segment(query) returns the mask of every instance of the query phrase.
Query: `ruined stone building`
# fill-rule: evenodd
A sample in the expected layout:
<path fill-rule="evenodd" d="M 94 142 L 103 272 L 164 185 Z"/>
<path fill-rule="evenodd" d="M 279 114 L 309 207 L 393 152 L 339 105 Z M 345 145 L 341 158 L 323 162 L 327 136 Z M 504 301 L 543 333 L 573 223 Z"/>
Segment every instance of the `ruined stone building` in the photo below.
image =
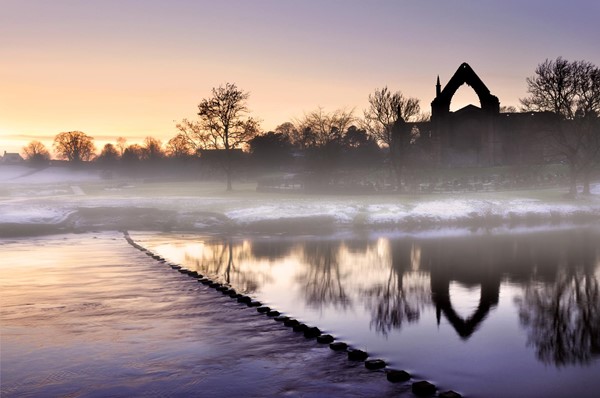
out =
<path fill-rule="evenodd" d="M 557 119 L 553 113 L 524 113 L 518 112 L 500 113 L 500 100 L 493 95 L 485 84 L 467 63 L 462 63 L 443 89 L 438 76 L 436 87 L 436 96 L 431 103 L 431 122 L 417 124 L 420 132 L 426 132 L 430 140 L 429 157 L 436 166 L 448 167 L 489 166 L 542 163 L 547 159 L 547 150 L 544 146 L 544 136 Z M 454 112 L 450 111 L 450 105 L 455 92 L 464 84 L 469 85 L 479 97 L 479 106 L 474 104 L 468 105 Z"/>

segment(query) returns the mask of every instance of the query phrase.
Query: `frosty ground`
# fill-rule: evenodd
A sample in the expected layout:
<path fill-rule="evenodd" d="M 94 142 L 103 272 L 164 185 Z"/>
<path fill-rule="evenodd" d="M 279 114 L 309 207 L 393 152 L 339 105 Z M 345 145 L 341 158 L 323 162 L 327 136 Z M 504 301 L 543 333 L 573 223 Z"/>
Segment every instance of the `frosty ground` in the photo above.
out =
<path fill-rule="evenodd" d="M 40 170 L 31 169 L 21 166 L 2 166 L 0 170 L 0 236 L 32 235 L 56 232 L 133 229 L 156 230 L 179 230 L 204 232 L 283 233 L 303 233 L 336 232 L 343 230 L 389 230 L 419 233 L 450 228 L 466 229 L 470 230 L 540 226 L 567 223 L 586 223 L 600 221 L 600 183 L 592 184 L 592 195 L 568 199 L 565 187 L 541 190 L 417 195 L 390 194 L 376 195 L 305 195 L 294 193 L 262 193 L 256 191 L 256 184 L 252 182 L 237 182 L 233 192 L 225 192 L 223 182 L 176 181 L 172 179 L 128 178 L 103 179 L 100 172 L 53 167 Z"/>

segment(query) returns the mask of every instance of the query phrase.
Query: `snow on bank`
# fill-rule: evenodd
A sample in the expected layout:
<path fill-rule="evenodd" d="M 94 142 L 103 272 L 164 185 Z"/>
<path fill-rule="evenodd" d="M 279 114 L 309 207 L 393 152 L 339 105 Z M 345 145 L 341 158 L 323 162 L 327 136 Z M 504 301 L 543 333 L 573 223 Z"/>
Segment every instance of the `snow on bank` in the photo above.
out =
<path fill-rule="evenodd" d="M 320 227 L 360 228 L 429 229 L 456 227 L 515 225 L 519 224 L 536 225 L 574 221 L 579 222 L 598 222 L 600 218 L 600 199 L 590 200 L 584 204 L 577 202 L 548 203 L 531 199 L 494 199 L 448 198 L 433 200 L 412 201 L 404 203 L 393 197 L 348 198 L 344 199 L 318 198 L 288 198 L 220 200 L 184 197 L 120 198 L 103 198 L 71 195 L 73 196 L 48 199 L 22 199 L 14 198 L 0 202 L 0 224 L 39 224 L 81 229 L 114 229 L 217 230 L 225 229 L 256 230 L 309 232 Z"/>
<path fill-rule="evenodd" d="M 0 218 L 0 224 L 38 224 L 57 225 L 65 221 L 67 218 L 74 210 L 68 208 L 43 205 L 26 205 L 28 206 L 9 204 L 7 205 L 0 206 L 1 211 Z"/>
<path fill-rule="evenodd" d="M 431 230 L 445 228 L 497 227 L 501 225 L 543 225 L 574 221 L 580 223 L 600 221 L 600 183 L 592 186 L 593 196 L 570 201 L 560 199 L 560 194 L 533 193 L 539 198 L 547 196 L 556 198 L 549 202 L 523 196 L 516 192 L 497 194 L 466 194 L 415 196 L 391 195 L 333 196 L 273 194 L 269 196 L 247 190 L 227 194 L 208 189 L 205 194 L 176 195 L 177 189 L 187 192 L 186 185 L 153 184 L 137 189 L 112 191 L 83 183 L 100 179 L 100 175 L 92 171 L 74 170 L 58 167 L 36 170 L 20 166 L 8 167 L 0 167 L 1 194 L 0 199 L 0 234 L 9 235 L 16 225 L 27 225 L 30 231 L 35 225 L 54 226 L 64 230 L 125 229 L 212 231 L 263 231 L 307 233 L 319 228 L 349 228 L 409 230 Z"/>

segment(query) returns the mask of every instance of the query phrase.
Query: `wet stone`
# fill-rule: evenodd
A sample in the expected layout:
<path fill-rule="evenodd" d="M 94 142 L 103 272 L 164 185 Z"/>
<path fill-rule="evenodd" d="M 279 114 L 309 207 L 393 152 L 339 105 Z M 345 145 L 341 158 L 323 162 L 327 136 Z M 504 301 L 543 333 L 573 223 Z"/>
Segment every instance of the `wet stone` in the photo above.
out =
<path fill-rule="evenodd" d="M 297 325 L 293 326 L 293 331 L 296 332 L 304 332 L 308 327 L 307 325 L 300 323 Z"/>
<path fill-rule="evenodd" d="M 257 310 L 259 313 L 266 313 L 270 311 L 271 310 L 270 307 L 264 306 L 262 307 L 258 307 Z"/>
<path fill-rule="evenodd" d="M 283 322 L 286 327 L 292 327 L 298 325 L 299 325 L 300 322 L 298 320 L 294 319 L 289 319 Z"/>
<path fill-rule="evenodd" d="M 216 290 L 221 292 L 225 292 L 225 291 L 229 290 L 229 287 L 225 286 L 219 286 L 215 288 L 217 289 Z"/>
<path fill-rule="evenodd" d="M 335 351 L 345 351 L 347 348 L 348 347 L 346 343 L 342 342 L 334 342 L 329 345 L 330 349 L 334 350 Z"/>
<path fill-rule="evenodd" d="M 252 301 L 251 297 L 242 295 L 242 296 L 237 298 L 237 301 L 241 303 L 248 303 Z"/>
<path fill-rule="evenodd" d="M 208 285 L 213 282 L 211 280 L 206 278 L 202 278 L 197 281 L 205 285 Z"/>
<path fill-rule="evenodd" d="M 395 383 L 408 381 L 411 377 L 411 375 L 407 372 L 403 370 L 389 370 L 386 375 L 388 381 Z"/>
<path fill-rule="evenodd" d="M 381 369 L 385 368 L 386 364 L 384 360 L 378 359 L 372 359 L 374 360 L 369 360 L 365 361 L 365 367 L 370 370 L 374 370 Z"/>
<path fill-rule="evenodd" d="M 419 381 L 413 383 L 411 389 L 412 387 L 412 391 L 415 395 L 422 396 L 427 396 L 435 394 L 436 390 L 436 386 L 426 381 Z"/>
<path fill-rule="evenodd" d="M 438 396 L 440 398 L 462 398 L 462 395 L 454 391 L 451 390 L 440 393 Z"/>
<path fill-rule="evenodd" d="M 348 350 L 348 358 L 349 360 L 358 361 L 363 361 L 367 359 L 369 354 L 364 351 L 358 349 Z"/>
<path fill-rule="evenodd" d="M 275 310 L 270 310 L 272 311 L 267 312 L 267 316 L 271 317 L 275 317 L 280 315 L 280 312 Z"/>
<path fill-rule="evenodd" d="M 248 303 L 247 302 L 248 307 L 259 307 L 263 304 L 261 302 L 254 300 L 253 300 Z"/>
<path fill-rule="evenodd" d="M 284 322 L 289 319 L 289 317 L 281 315 L 280 316 L 276 316 L 274 319 L 275 321 L 280 322 Z"/>
<path fill-rule="evenodd" d="M 317 336 L 317 342 L 321 344 L 329 344 L 333 342 L 334 340 L 333 336 L 329 335 L 330 334 L 327 334 L 323 335 Z"/>
<path fill-rule="evenodd" d="M 236 291 L 232 289 L 232 291 L 226 294 L 231 298 L 234 299 L 237 299 L 239 295 Z"/>
<path fill-rule="evenodd" d="M 308 327 L 304 332 L 304 336 L 307 338 L 315 338 L 320 335 L 321 335 L 321 331 L 316 327 Z"/>

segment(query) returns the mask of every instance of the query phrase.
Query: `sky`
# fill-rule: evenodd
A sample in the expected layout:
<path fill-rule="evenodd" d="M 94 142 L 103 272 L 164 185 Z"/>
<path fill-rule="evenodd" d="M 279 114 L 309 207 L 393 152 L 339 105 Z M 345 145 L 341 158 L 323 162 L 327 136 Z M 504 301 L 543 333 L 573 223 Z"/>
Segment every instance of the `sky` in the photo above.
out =
<path fill-rule="evenodd" d="M 99 1 L 51 0 L 0 0 L 0 151 L 19 152 L 30 140 L 40 140 L 50 148 L 55 134 L 78 129 L 95 138 L 97 148 L 123 135 L 131 144 L 151 135 L 165 142 L 177 134 L 176 123 L 184 118 L 195 119 L 199 101 L 210 96 L 212 88 L 230 82 L 250 93 L 248 107 L 266 132 L 321 106 L 328 112 L 339 108 L 354 109 L 357 117 L 368 106 L 368 94 L 383 86 L 421 100 L 422 111 L 429 112 L 438 74 L 443 87 L 462 62 L 469 63 L 502 105 L 519 106 L 519 99 L 527 96 L 526 78 L 532 75 L 538 63 L 561 56 L 569 60 L 586 60 L 600 66 L 600 2 L 596 0 L 553 1 L 541 0 L 466 1 L 336 0 L 232 0 L 212 1 L 190 0 L 105 0 Z M 454 97 L 451 110 L 478 101 L 474 92 L 464 84 Z"/>

